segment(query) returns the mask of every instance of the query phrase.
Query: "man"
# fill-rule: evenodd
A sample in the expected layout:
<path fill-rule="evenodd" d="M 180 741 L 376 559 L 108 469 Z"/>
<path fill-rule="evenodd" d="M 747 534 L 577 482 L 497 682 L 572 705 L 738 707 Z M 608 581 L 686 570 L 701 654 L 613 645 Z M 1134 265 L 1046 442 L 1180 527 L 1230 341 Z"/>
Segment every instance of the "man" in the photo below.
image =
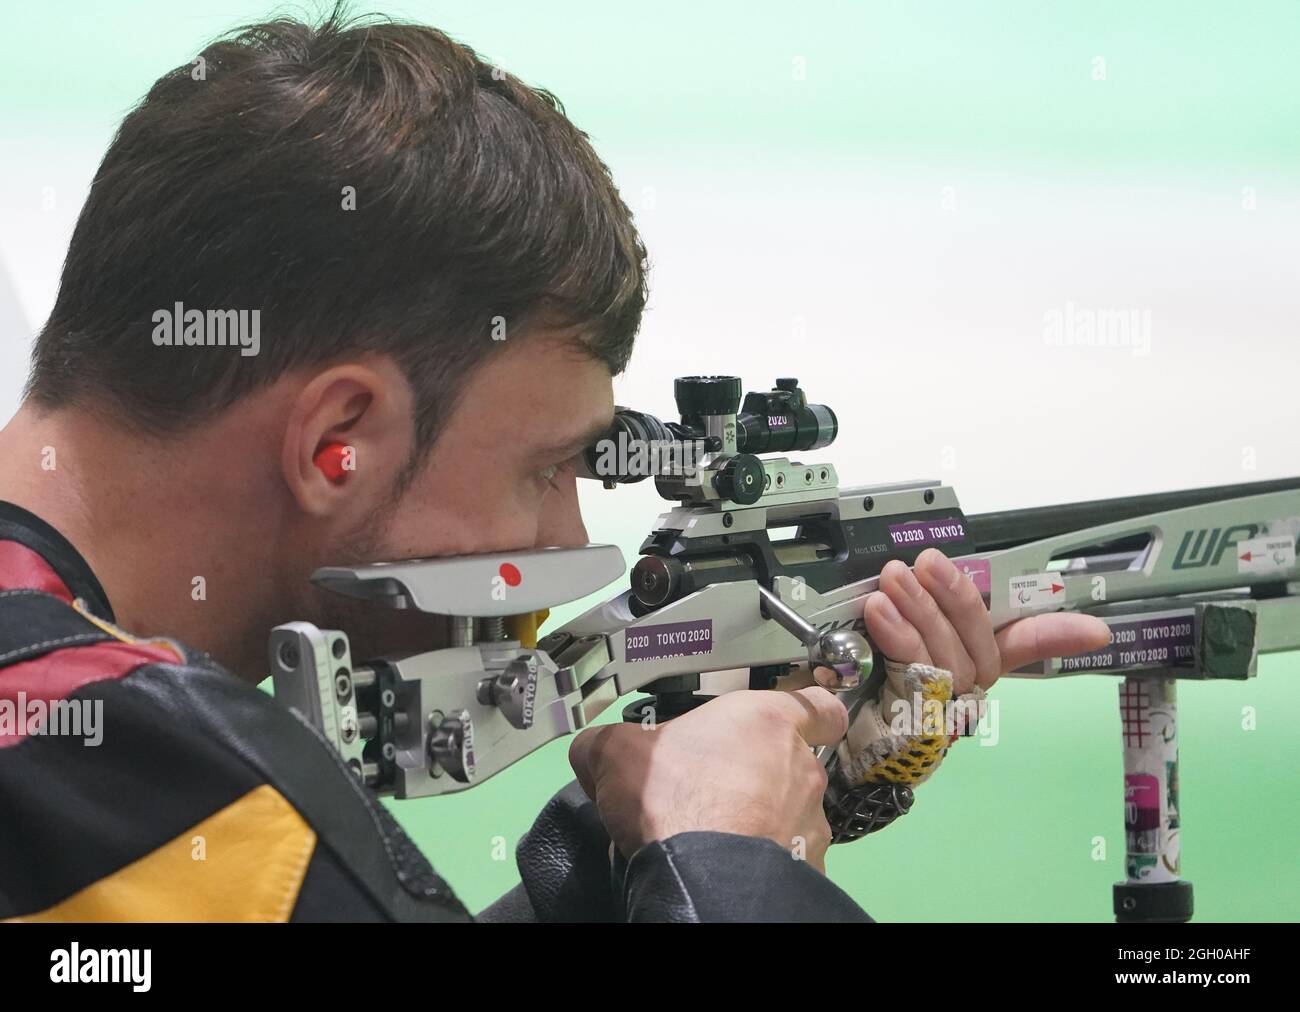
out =
<path fill-rule="evenodd" d="M 97 742 L 12 728 L 0 744 L 0 917 L 64 919 L 466 919 L 469 914 L 377 802 L 301 722 L 257 691 L 268 629 L 292 617 L 351 632 L 358 655 L 431 648 L 447 631 L 431 616 L 354 609 L 313 589 L 307 576 L 320 565 L 585 543 L 572 459 L 612 417 L 611 377 L 625 367 L 645 300 L 644 249 L 602 163 L 548 94 L 531 90 L 429 27 L 347 23 L 336 15 L 317 28 L 286 19 L 245 29 L 161 78 L 123 123 L 97 174 L 69 247 L 57 303 L 37 341 L 26 402 L 0 435 L 0 697 L 101 714 Z M 820 687 L 791 692 L 735 693 L 649 733 L 630 727 L 597 728 L 576 738 L 570 756 L 590 803 L 557 798 L 533 830 L 533 853 L 613 844 L 629 862 L 619 894 L 558 907 L 542 861 L 520 850 L 525 889 L 496 913 L 542 918 L 608 913 L 629 919 L 865 919 L 865 914 L 820 873 L 830 834 L 820 806 L 826 778 L 808 746 L 836 744 L 846 733 L 844 707 Z M 1031 660 L 1100 645 L 1106 630 L 1097 620 L 1048 616 L 993 633 L 978 596 L 937 551 L 915 567 L 890 566 L 866 611 L 868 634 L 890 658 L 938 665 L 966 689 Z M 335 477 L 316 465 L 323 447 L 346 444 L 350 463 Z M 794 840 L 806 841 L 806 861 L 791 858 Z"/>

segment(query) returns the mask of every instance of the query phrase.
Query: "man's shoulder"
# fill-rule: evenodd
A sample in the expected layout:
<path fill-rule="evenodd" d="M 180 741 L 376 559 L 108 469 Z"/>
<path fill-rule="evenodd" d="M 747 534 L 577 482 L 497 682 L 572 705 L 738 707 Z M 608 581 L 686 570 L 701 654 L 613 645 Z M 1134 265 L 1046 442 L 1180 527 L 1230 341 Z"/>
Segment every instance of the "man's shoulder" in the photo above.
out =
<path fill-rule="evenodd" d="M 371 792 L 358 782 L 310 725 L 261 691 L 236 679 L 203 654 L 171 641 L 127 642 L 83 616 L 25 638 L 44 650 L 0 669 L 0 735 L 0 790 L 17 831 L 0 835 L 0 915 L 70 919 L 331 919 L 346 920 L 465 919 L 467 912 Z"/>

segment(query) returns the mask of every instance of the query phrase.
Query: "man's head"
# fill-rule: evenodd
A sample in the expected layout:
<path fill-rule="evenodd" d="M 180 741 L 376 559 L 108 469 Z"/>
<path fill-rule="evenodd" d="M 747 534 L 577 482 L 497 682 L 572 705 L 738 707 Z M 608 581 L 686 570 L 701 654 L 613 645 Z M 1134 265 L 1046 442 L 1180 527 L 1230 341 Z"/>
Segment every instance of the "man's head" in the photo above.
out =
<path fill-rule="evenodd" d="M 626 365 L 645 301 L 645 251 L 604 166 L 549 93 L 530 89 L 432 28 L 372 21 L 349 23 L 336 14 L 318 28 L 287 20 L 242 29 L 160 79 L 122 125 L 97 174 L 71 242 L 55 307 L 34 348 L 28 403 L 40 417 L 81 416 L 113 431 L 121 451 L 112 481 L 184 482 L 210 524 L 253 523 L 223 549 L 242 580 L 256 559 L 266 570 L 247 624 L 320 615 L 305 578 L 318 564 L 507 549 L 585 541 L 568 460 L 612 412 L 611 377 Z M 334 485 L 311 462 L 322 445 L 346 443 L 354 468 Z M 91 515 L 140 498 L 130 491 L 93 498 L 84 507 Z M 110 596 L 123 578 L 105 573 Z"/>

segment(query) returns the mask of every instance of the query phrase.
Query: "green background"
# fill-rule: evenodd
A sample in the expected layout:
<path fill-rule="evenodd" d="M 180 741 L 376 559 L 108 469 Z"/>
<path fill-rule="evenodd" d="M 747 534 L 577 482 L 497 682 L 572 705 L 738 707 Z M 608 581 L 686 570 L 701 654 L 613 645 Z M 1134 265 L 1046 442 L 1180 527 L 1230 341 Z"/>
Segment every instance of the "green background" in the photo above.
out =
<path fill-rule="evenodd" d="M 1133 13 L 1131 4 L 1110 0 L 1082 4 L 1005 0 L 982 4 L 824 0 L 800 4 L 726 1 L 638 4 L 582 0 L 544 5 L 521 2 L 398 2 L 351 6 L 436 25 L 521 77 L 554 91 L 605 152 L 734 144 L 761 150 L 809 146 L 823 152 L 849 145 L 922 157 L 977 150 L 992 160 L 1053 153 L 1073 164 L 1119 158 L 1169 163 L 1192 157 L 1224 162 L 1258 153 L 1293 167 L 1300 156 L 1296 47 L 1300 7 L 1288 0 L 1228 4 L 1158 0 Z M 8 115 L 75 117 L 109 132 L 104 113 L 124 113 L 163 70 L 189 58 L 208 37 L 271 12 L 300 13 L 320 6 L 200 0 L 187 3 L 50 0 L 5 9 L 6 56 L 0 73 Z M 1100 103 L 1090 72 L 1094 55 L 1105 57 L 1109 83 L 1126 91 L 1123 104 Z M 806 88 L 790 87 L 796 58 L 804 60 Z"/>
<path fill-rule="evenodd" d="M 818 348 L 852 349 L 857 332 L 878 338 L 875 348 L 958 339 L 923 418 L 908 384 L 876 381 L 913 375 L 881 349 L 845 368 L 804 366 L 812 397 L 838 406 L 846 434 L 831 456 L 847 483 L 947 470 L 968 512 L 1295 474 L 1295 382 L 1300 142 L 1300 3 L 1123 3 L 613 3 L 574 3 L 390 3 L 379 10 L 441 27 L 523 78 L 553 90 L 609 163 L 648 236 L 658 278 L 645 330 L 619 400 L 667 411 L 673 374 L 737 369 L 741 347 L 751 388 L 807 348 L 790 344 L 788 317 L 806 315 Z M 1000 745 L 962 742 L 907 818 L 877 837 L 832 850 L 828 872 L 875 917 L 886 920 L 1109 920 L 1111 884 L 1123 877 L 1122 775 L 1116 682 L 1107 676 L 1000 683 Z M 62 248 L 92 171 L 120 118 L 163 71 L 187 60 L 214 34 L 273 9 L 251 2 L 45 2 L 3 11 L 0 253 L 29 322 L 49 312 Z M 1250 683 L 1185 684 L 1180 692 L 1182 855 L 1201 919 L 1292 920 L 1300 916 L 1298 656 L 1266 657 Z M 465 795 L 394 805 L 394 811 L 473 910 L 517 882 L 512 849 L 546 798 L 570 779 L 562 740 Z M 1163 324 L 1155 354 L 1142 362 L 1045 350 L 1035 335 L 1042 310 L 1075 299 L 1155 308 Z M 1142 387 L 1123 418 L 1099 409 L 1085 424 L 1019 431 L 1004 400 L 985 395 L 969 423 L 949 403 L 985 362 L 1006 355 L 1004 380 L 1070 400 L 1069 377 L 1109 399 Z M 618 542 L 630 558 L 661 505 L 642 489 L 583 496 L 593 540 Z M 903 260 L 918 288 L 884 317 L 859 304 L 888 304 L 890 259 Z M 6 348 L 0 394 L 15 405 L 24 347 Z M 1216 390 L 1217 374 L 1242 368 L 1242 358 L 1260 367 L 1250 390 Z M 951 183 L 966 215 L 949 227 L 929 208 Z M 1242 187 L 1259 187 L 1261 214 L 1244 219 L 1236 206 Z M 46 185 L 59 193 L 53 212 L 36 207 Z M 1258 729 L 1242 730 L 1243 707 L 1256 709 Z M 1145 450 L 1127 444 L 1134 430 L 1150 434 Z M 958 447 L 960 467 L 939 451 Z"/>

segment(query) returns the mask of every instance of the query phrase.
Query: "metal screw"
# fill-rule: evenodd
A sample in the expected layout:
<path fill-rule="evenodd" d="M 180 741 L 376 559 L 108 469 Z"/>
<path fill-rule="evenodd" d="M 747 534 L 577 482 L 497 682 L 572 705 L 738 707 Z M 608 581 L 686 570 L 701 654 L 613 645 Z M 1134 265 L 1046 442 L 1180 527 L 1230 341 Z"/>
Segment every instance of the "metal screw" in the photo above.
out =
<path fill-rule="evenodd" d="M 288 669 L 292 669 L 298 666 L 300 659 L 298 648 L 293 642 L 287 641 L 282 644 L 279 652 L 282 665 Z"/>

